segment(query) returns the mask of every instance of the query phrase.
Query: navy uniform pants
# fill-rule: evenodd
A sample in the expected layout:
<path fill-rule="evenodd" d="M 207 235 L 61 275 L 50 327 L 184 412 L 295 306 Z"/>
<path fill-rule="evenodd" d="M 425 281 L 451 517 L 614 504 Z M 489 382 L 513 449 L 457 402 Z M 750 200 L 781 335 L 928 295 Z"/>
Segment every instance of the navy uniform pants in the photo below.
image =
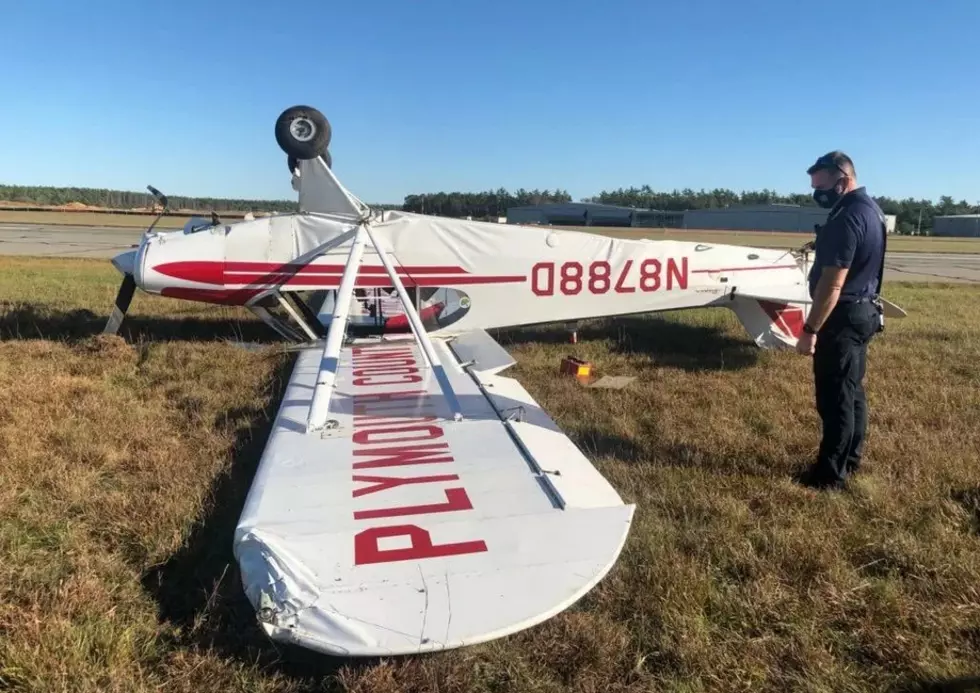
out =
<path fill-rule="evenodd" d="M 866 301 L 859 303 L 839 303 L 817 334 L 813 364 L 815 383 L 816 407 L 822 422 L 822 435 L 816 464 L 813 470 L 817 481 L 825 483 L 841 483 L 861 465 L 867 431 L 868 409 L 863 383 L 866 372 L 868 345 L 878 330 L 879 312 L 875 304 Z"/>

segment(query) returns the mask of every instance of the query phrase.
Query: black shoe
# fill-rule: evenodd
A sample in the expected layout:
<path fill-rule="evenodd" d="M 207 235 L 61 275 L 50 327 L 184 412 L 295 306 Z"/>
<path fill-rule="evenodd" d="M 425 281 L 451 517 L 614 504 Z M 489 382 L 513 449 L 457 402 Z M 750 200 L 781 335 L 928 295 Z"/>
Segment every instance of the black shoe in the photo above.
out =
<path fill-rule="evenodd" d="M 846 481 L 841 479 L 835 479 L 831 480 L 826 480 L 818 482 L 814 487 L 818 490 L 837 491 L 844 491 L 847 487 Z"/>
<path fill-rule="evenodd" d="M 811 467 L 797 477 L 797 481 L 803 486 L 817 490 L 843 490 L 847 487 L 845 480 L 832 478 L 812 467 Z"/>

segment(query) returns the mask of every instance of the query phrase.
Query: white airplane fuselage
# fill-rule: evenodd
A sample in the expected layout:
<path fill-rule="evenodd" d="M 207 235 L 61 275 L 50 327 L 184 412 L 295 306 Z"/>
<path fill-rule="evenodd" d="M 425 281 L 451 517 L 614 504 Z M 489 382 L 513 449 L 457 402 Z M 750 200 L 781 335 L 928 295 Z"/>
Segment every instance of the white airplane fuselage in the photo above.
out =
<path fill-rule="evenodd" d="M 452 314 L 426 328 L 433 333 L 568 321 L 724 304 L 739 295 L 772 296 L 788 303 L 807 300 L 806 263 L 791 251 L 673 241 L 616 239 L 586 232 L 449 219 L 399 212 L 386 212 L 368 222 L 390 256 L 406 289 L 418 288 Z M 320 255 L 317 250 L 355 230 L 358 221 L 340 216 L 295 213 L 215 226 L 192 232 L 179 231 L 148 234 L 138 249 L 121 255 L 113 262 L 125 273 L 130 267 L 138 287 L 147 293 L 209 303 L 243 306 L 273 289 L 282 293 L 334 290 L 339 287 L 350 245 L 350 239 Z M 393 288 L 376 253 L 366 250 L 355 285 L 359 289 Z"/>

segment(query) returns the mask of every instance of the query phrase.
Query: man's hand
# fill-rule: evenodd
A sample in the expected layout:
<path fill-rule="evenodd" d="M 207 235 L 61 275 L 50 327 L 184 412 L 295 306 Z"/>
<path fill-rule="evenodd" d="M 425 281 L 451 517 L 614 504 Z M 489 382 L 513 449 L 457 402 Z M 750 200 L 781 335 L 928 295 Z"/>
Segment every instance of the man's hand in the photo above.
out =
<path fill-rule="evenodd" d="M 815 349 L 816 335 L 811 334 L 804 332 L 799 337 L 796 348 L 798 353 L 805 356 L 814 354 Z"/>

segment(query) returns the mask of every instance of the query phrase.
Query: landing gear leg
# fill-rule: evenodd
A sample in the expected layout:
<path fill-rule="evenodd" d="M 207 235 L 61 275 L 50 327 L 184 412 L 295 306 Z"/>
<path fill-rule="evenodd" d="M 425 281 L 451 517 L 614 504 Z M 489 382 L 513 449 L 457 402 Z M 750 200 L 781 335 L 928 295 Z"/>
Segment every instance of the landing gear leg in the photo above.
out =
<path fill-rule="evenodd" d="M 293 329 L 285 323 L 272 315 L 266 308 L 253 304 L 247 306 L 251 312 L 261 319 L 266 324 L 287 340 L 295 342 L 300 342 L 305 341 L 302 334 Z"/>
<path fill-rule="evenodd" d="M 317 335 L 289 302 L 278 292 L 276 298 L 281 306 L 300 327 L 309 339 L 314 342 L 317 338 Z"/>
<path fill-rule="evenodd" d="M 294 306 L 278 290 L 271 290 L 252 299 L 246 307 L 266 324 L 287 340 L 294 342 L 306 343 L 315 342 L 319 339 L 324 328 L 310 308 L 297 296 L 290 296 L 300 305 Z M 271 312 L 275 308 L 279 308 L 286 314 L 282 317 Z"/>

